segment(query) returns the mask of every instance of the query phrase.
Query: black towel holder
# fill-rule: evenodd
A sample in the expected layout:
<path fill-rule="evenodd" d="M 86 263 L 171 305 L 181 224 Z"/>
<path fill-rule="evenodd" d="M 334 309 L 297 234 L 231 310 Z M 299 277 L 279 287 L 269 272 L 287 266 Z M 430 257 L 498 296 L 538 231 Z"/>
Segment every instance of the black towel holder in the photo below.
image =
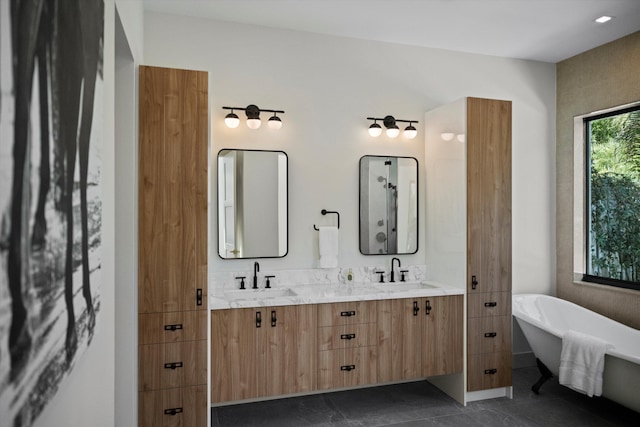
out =
<path fill-rule="evenodd" d="M 326 215 L 328 213 L 336 214 L 337 216 L 337 227 L 339 230 L 340 226 L 340 216 L 339 212 L 335 211 L 329 211 L 325 209 L 322 209 L 321 212 L 322 215 Z M 319 229 L 314 223 L 314 226 L 313 226 L 315 230 L 319 230 Z"/>

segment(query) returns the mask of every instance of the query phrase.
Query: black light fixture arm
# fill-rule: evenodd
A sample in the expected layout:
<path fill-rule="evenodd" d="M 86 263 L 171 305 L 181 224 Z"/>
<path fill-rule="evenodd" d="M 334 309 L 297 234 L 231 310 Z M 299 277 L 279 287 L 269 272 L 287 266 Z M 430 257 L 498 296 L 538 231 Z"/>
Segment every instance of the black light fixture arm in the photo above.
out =
<path fill-rule="evenodd" d="M 380 121 L 382 121 L 386 128 L 392 125 L 397 122 L 413 124 L 415 123 L 419 123 L 419 121 L 415 120 L 396 119 L 392 116 L 388 115 L 383 118 L 367 117 L 367 120 Z"/>
<path fill-rule="evenodd" d="M 222 109 L 229 110 L 242 110 L 246 112 L 254 111 L 256 110 L 259 112 L 266 112 L 283 114 L 286 112 L 283 110 L 263 109 L 252 104 L 246 107 L 233 107 L 223 106 Z"/>

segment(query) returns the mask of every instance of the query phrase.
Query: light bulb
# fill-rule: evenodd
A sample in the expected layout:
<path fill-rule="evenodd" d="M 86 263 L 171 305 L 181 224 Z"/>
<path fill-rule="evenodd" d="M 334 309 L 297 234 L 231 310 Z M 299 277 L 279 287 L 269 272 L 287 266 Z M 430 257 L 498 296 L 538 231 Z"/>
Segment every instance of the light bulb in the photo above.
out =
<path fill-rule="evenodd" d="M 450 132 L 444 132 L 446 133 L 441 133 L 441 138 L 445 141 L 450 141 L 454 138 L 455 134 Z"/>
<path fill-rule="evenodd" d="M 465 134 L 458 134 L 456 137 L 459 142 L 464 143 L 465 141 Z"/>
<path fill-rule="evenodd" d="M 417 135 L 417 129 L 410 124 L 410 125 L 405 128 L 404 132 L 404 136 L 409 139 L 414 139 Z"/>
<path fill-rule="evenodd" d="M 268 120 L 268 124 L 269 128 L 276 130 L 278 130 L 282 127 L 282 123 L 281 119 L 274 114 L 274 116 L 270 117 Z"/>
<path fill-rule="evenodd" d="M 382 131 L 382 129 L 380 125 L 376 123 L 374 123 L 369 127 L 368 131 L 371 137 L 377 137 L 381 135 Z"/>
<path fill-rule="evenodd" d="M 400 131 L 398 127 L 395 124 L 394 126 L 387 129 L 386 132 L 387 136 L 391 138 L 395 138 L 399 135 Z"/>
<path fill-rule="evenodd" d="M 239 117 L 233 112 L 226 115 L 225 119 L 225 123 L 227 127 L 232 128 L 237 128 L 240 122 Z"/>
<path fill-rule="evenodd" d="M 261 120 L 258 118 L 249 118 L 246 123 L 248 128 L 252 129 L 253 130 L 258 129 L 261 125 Z"/>

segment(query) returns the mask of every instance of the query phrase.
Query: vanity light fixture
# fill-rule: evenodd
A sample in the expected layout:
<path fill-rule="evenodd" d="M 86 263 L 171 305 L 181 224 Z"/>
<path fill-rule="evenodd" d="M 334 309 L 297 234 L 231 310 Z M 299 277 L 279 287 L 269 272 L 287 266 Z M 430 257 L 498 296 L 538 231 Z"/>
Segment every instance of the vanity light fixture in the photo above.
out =
<path fill-rule="evenodd" d="M 373 137 L 377 137 L 381 135 L 382 131 L 382 127 L 376 121 L 382 121 L 386 129 L 387 136 L 391 138 L 395 138 L 399 135 L 400 131 L 399 127 L 397 125 L 398 122 L 410 124 L 404 129 L 404 136 L 409 139 L 415 138 L 417 134 L 417 129 L 412 125 L 419 122 L 415 120 L 411 120 L 395 119 L 392 115 L 388 115 L 383 118 L 367 117 L 367 120 L 374 120 L 373 124 L 369 126 L 369 134 Z"/>
<path fill-rule="evenodd" d="M 269 118 L 268 122 L 269 128 L 277 130 L 281 128 L 282 124 L 281 120 L 277 115 L 278 113 L 282 114 L 286 113 L 282 110 L 262 109 L 252 104 L 244 108 L 240 107 L 231 107 L 223 106 L 222 108 L 226 110 L 231 110 L 231 112 L 225 116 L 225 124 L 230 128 L 234 128 L 238 127 L 240 121 L 237 115 L 232 110 L 244 110 L 247 117 L 247 126 L 251 129 L 257 129 L 261 126 L 260 113 L 263 112 L 268 112 L 273 113 L 273 116 Z"/>

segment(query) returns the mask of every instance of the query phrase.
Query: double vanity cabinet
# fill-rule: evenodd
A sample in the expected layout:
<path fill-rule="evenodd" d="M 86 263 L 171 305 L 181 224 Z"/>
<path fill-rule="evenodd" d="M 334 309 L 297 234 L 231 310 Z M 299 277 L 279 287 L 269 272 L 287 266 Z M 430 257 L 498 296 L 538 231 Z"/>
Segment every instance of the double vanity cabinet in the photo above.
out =
<path fill-rule="evenodd" d="M 211 404 L 321 391 L 418 379 L 462 371 L 463 349 L 463 295 L 444 295 L 429 297 L 371 300 L 265 307 L 220 309 L 211 311 Z"/>

